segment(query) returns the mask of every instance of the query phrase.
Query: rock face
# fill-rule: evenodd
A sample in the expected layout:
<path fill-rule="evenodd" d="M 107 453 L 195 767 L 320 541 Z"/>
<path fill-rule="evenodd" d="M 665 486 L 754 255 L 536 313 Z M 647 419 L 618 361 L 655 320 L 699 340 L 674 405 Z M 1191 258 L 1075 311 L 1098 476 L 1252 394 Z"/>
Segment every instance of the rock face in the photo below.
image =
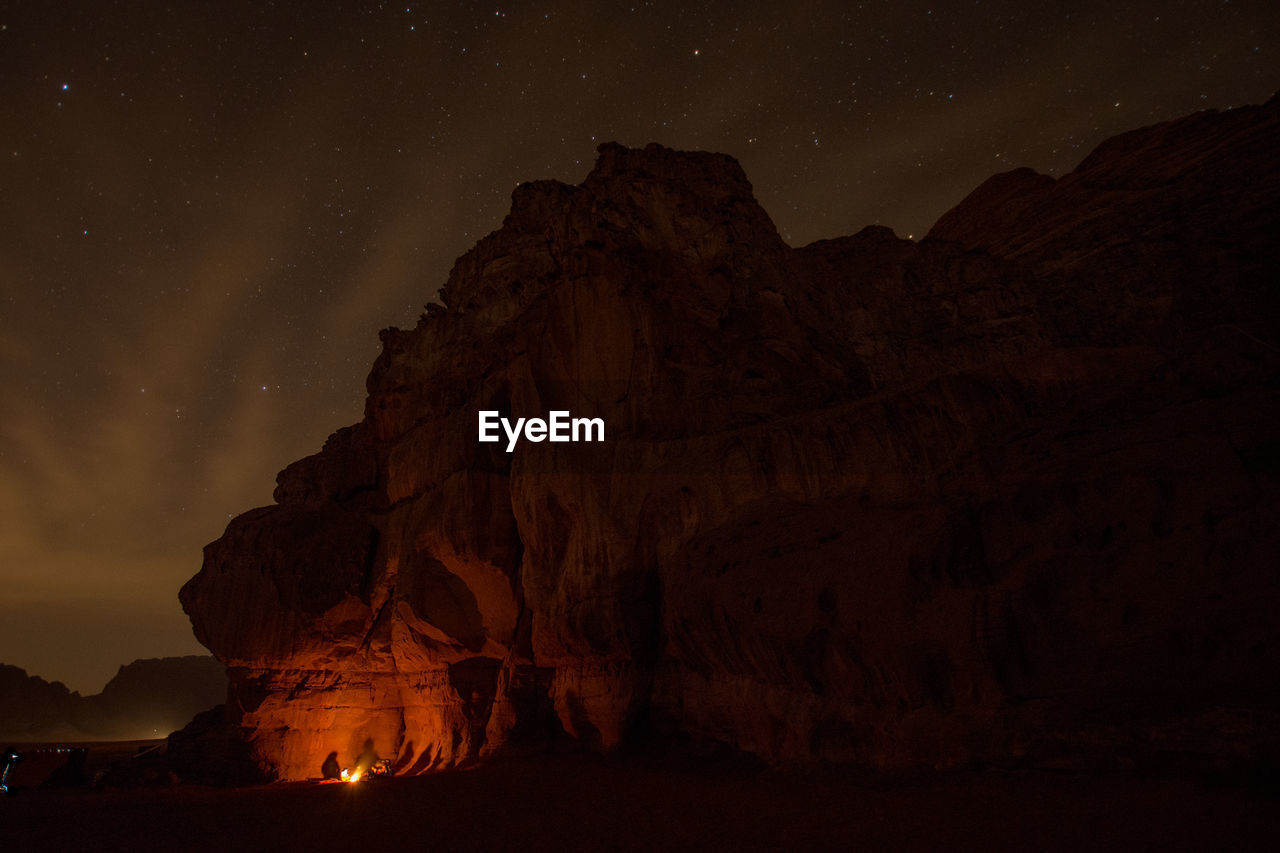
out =
<path fill-rule="evenodd" d="M 581 186 L 542 181 L 519 186 L 504 224 L 461 258 L 414 330 L 388 329 L 369 379 L 365 418 L 280 474 L 274 504 L 235 518 L 180 594 L 200 640 L 230 668 L 230 713 L 262 766 L 282 778 L 317 777 L 326 757 L 388 756 L 401 774 L 445 767 L 558 734 L 604 750 L 641 737 L 676 735 L 781 762 L 823 760 L 889 768 L 1016 760 L 1055 762 L 1158 756 L 1249 759 L 1275 747 L 1280 656 L 1273 615 L 1280 609 L 1280 394 L 1276 282 L 1280 280 L 1280 102 L 1196 116 L 1112 138 L 1060 181 L 1022 170 L 991 178 L 915 244 L 881 227 L 793 250 L 782 241 L 737 163 L 727 156 L 606 145 Z M 606 422 L 604 443 L 478 443 L 478 410 L 516 419 L 561 410 Z"/>

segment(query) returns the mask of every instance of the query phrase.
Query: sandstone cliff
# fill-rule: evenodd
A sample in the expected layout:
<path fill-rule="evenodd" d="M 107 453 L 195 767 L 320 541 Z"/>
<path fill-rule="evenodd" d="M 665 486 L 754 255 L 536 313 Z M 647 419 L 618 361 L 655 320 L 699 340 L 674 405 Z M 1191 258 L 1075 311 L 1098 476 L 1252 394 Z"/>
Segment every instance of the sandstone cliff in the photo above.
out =
<path fill-rule="evenodd" d="M 794 250 L 782 241 L 736 162 L 722 155 L 606 145 L 581 186 L 542 181 L 519 186 L 504 224 L 462 257 L 414 330 L 388 329 L 369 379 L 365 418 L 279 474 L 275 505 L 236 517 L 180 595 L 200 640 L 230 669 L 230 714 L 263 766 L 283 778 L 315 777 L 330 751 L 346 763 L 376 752 L 405 773 L 445 767 L 556 734 L 602 749 L 644 737 L 677 735 L 782 762 L 824 760 L 893 768 L 989 761 L 1077 762 L 1089 756 L 1251 758 L 1276 745 L 1278 562 L 1277 228 L 1280 224 L 1280 104 L 1198 115 L 1113 138 L 1060 181 L 1022 170 L 991 178 L 916 244 L 880 228 Z M 478 409 L 521 418 L 560 409 L 606 421 L 605 443 L 482 445 L 475 437 Z"/>

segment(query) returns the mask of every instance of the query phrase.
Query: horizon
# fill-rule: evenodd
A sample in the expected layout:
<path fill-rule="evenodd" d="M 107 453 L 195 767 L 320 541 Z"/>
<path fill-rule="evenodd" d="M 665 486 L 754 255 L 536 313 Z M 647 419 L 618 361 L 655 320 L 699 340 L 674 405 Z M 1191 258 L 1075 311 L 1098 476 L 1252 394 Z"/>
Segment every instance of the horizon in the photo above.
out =
<path fill-rule="evenodd" d="M 201 646 L 203 653 L 199 653 L 184 655 L 171 655 L 136 658 L 130 661 L 119 664 L 116 670 L 101 687 L 90 693 L 86 693 L 67 684 L 59 679 L 48 678 L 41 674 L 32 672 L 21 666 L 0 660 L 0 668 L 9 667 L 20 670 L 25 673 L 28 678 L 34 678 L 52 686 L 61 685 L 72 694 L 79 695 L 84 698 L 100 695 L 106 687 L 129 667 L 136 664 L 157 661 L 178 660 L 192 658 L 218 660 L 208 649 Z"/>

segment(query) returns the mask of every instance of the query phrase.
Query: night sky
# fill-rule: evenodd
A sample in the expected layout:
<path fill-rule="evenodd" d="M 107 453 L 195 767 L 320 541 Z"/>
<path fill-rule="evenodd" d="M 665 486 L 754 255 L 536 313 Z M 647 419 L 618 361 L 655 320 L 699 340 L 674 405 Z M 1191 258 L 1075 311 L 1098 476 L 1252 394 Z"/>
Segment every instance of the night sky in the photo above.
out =
<path fill-rule="evenodd" d="M 0 2 L 0 658 L 84 692 L 97 692 L 120 664 L 136 658 L 200 652 L 175 596 L 232 515 L 269 502 L 277 469 L 319 449 L 328 433 L 358 420 L 380 327 L 413 325 L 459 255 L 501 222 L 516 182 L 542 178 L 581 182 L 603 140 L 722 151 L 738 157 L 785 238 L 794 246 L 879 223 L 916 238 L 988 175 L 1024 164 L 1060 176 L 1108 135 L 1203 109 L 1260 103 L 1280 88 L 1280 3 L 1260 2 L 934 3 L 349 3 L 39 2 Z"/>

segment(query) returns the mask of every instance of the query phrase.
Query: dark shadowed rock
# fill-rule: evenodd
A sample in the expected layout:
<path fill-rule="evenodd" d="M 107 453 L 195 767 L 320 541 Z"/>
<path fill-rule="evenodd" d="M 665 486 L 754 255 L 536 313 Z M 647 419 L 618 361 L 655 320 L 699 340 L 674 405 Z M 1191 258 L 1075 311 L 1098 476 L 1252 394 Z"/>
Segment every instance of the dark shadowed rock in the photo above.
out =
<path fill-rule="evenodd" d="M 71 692 L 61 681 L 48 682 L 36 676 L 28 675 L 24 669 L 8 665 L 0 665 L 0 740 L 39 740 L 39 734 L 52 726 L 68 725 L 74 708 L 84 701 L 78 692 Z"/>
<path fill-rule="evenodd" d="M 208 785 L 247 785 L 264 783 L 271 778 L 251 755 L 246 737 L 228 717 L 226 706 L 219 705 L 195 716 L 187 725 L 167 736 L 164 752 L 149 762 L 136 762 L 144 769 L 140 772 L 125 764 L 115 768 L 116 782 L 120 784 L 132 784 L 136 781 L 128 776 L 131 769 L 134 776 L 145 776 L 147 770 L 162 771 L 183 782 Z"/>
<path fill-rule="evenodd" d="M 261 767 L 282 778 L 318 777 L 329 753 L 348 763 L 369 748 L 403 772 L 421 772 L 565 735 L 598 749 L 665 734 L 733 748 L 776 762 L 827 760 L 893 768 L 973 762 L 1255 761 L 1276 749 L 1280 527 L 1277 512 L 1280 338 L 1276 307 L 1280 103 L 1195 116 L 1111 139 L 1060 181 L 1022 169 L 987 181 L 916 244 L 879 227 L 794 250 L 783 243 L 736 162 L 723 155 L 607 145 L 582 185 L 543 181 L 518 186 L 505 223 L 460 259 L 414 330 L 386 329 L 362 421 L 280 474 L 275 505 L 236 518 L 180 595 L 200 639 L 230 668 L 232 716 Z M 604 444 L 479 444 L 477 410 L 531 418 L 557 409 L 606 421 Z"/>

